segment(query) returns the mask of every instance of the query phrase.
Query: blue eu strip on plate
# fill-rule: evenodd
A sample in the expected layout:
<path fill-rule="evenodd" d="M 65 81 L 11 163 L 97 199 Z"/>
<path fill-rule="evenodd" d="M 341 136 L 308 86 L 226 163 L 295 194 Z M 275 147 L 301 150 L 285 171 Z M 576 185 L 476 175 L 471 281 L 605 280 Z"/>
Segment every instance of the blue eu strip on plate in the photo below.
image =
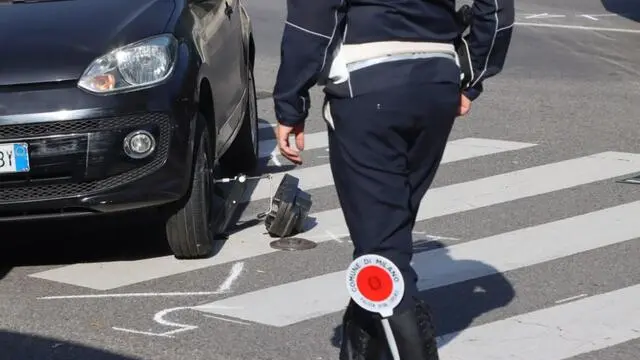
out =
<path fill-rule="evenodd" d="M 0 173 L 13 173 L 28 172 L 30 169 L 28 146 L 26 143 L 11 143 L 7 144 L 0 144 Z"/>
<path fill-rule="evenodd" d="M 14 149 L 15 159 L 16 172 L 24 172 L 29 171 L 30 167 L 28 149 L 26 144 L 13 144 Z"/>

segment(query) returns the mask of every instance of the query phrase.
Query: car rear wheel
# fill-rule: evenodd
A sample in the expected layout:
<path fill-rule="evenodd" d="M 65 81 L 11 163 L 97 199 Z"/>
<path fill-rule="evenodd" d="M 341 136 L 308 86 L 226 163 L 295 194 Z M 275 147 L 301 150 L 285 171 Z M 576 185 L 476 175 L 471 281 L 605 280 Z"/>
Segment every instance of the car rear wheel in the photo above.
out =
<path fill-rule="evenodd" d="M 250 173 L 258 166 L 259 154 L 258 125 L 257 102 L 254 75 L 251 65 L 249 66 L 248 73 L 248 99 L 241 127 L 233 143 L 221 159 L 220 164 L 227 170 L 233 173 Z"/>
<path fill-rule="evenodd" d="M 212 171 L 214 162 L 212 151 L 211 138 L 203 116 L 200 115 L 198 127 L 200 131 L 200 139 L 197 150 L 190 193 L 185 205 L 175 213 L 170 216 L 166 224 L 166 234 L 169 246 L 176 258 L 183 259 L 201 258 L 209 256 L 213 253 L 215 240 L 214 211 L 213 192 L 214 184 Z"/>

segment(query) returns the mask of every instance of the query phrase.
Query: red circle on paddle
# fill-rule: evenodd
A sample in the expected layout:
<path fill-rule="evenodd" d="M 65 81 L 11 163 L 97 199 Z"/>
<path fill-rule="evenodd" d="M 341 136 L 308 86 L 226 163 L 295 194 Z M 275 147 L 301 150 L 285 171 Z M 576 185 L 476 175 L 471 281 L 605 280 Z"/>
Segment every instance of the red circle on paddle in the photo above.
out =
<path fill-rule="evenodd" d="M 369 266 L 362 269 L 357 276 L 356 282 L 359 292 L 368 300 L 378 302 L 387 299 L 393 293 L 393 281 L 389 273 L 384 269 L 377 266 Z"/>

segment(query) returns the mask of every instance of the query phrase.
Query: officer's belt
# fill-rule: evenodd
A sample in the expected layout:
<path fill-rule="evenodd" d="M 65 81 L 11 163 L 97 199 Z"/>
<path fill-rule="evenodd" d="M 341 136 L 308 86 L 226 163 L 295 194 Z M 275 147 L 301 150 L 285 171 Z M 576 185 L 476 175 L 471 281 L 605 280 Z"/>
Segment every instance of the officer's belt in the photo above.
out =
<path fill-rule="evenodd" d="M 384 41 L 380 42 L 372 42 L 360 44 L 342 44 L 340 51 L 340 56 L 347 67 L 348 71 L 354 71 L 369 66 L 384 62 L 400 60 L 436 57 L 443 57 L 451 59 L 458 62 L 457 52 L 452 44 L 427 42 L 389 41 Z"/>

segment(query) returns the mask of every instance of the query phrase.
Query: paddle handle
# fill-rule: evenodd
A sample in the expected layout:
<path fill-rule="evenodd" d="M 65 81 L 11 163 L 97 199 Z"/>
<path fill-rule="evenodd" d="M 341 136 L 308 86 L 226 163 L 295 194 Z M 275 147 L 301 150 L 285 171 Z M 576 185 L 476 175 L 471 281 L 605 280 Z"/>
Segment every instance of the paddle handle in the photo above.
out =
<path fill-rule="evenodd" d="M 387 318 L 382 318 L 382 324 L 391 353 L 394 360 L 401 360 L 398 351 L 396 342 L 389 323 Z"/>

